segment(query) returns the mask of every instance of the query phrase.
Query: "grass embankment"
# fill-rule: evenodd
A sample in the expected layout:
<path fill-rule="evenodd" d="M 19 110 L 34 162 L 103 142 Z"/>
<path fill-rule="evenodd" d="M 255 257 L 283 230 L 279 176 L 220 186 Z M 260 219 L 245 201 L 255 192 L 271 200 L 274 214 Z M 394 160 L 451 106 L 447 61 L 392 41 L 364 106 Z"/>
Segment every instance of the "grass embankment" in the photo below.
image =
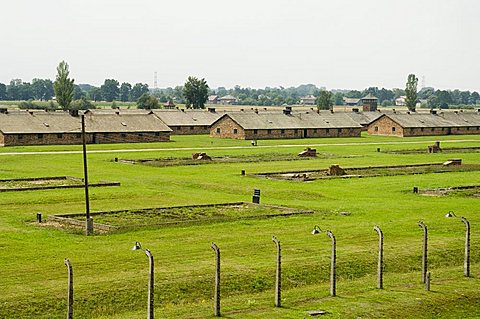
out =
<path fill-rule="evenodd" d="M 315 214 L 295 217 L 236 221 L 140 230 L 89 237 L 33 224 L 36 214 L 78 213 L 84 210 L 84 195 L 81 189 L 0 194 L 0 268 L 1 274 L 0 318 L 62 318 L 66 309 L 66 270 L 62 258 L 69 257 L 75 270 L 75 318 L 143 318 L 145 314 L 148 262 L 144 254 L 130 250 L 136 240 L 152 251 L 156 260 L 156 315 L 161 318 L 203 318 L 212 316 L 214 255 L 209 245 L 214 241 L 222 251 L 222 313 L 229 318 L 297 318 L 305 316 L 304 310 L 322 309 L 328 311 L 331 318 L 434 318 L 480 317 L 478 293 L 480 286 L 480 233 L 474 230 L 480 222 L 478 198 L 459 196 L 428 197 L 412 194 L 412 187 L 428 188 L 476 184 L 480 183 L 480 172 L 464 172 L 376 177 L 367 179 L 329 180 L 301 183 L 260 179 L 241 175 L 240 171 L 254 172 L 318 169 L 334 164 L 353 167 L 358 166 L 442 162 L 453 157 L 460 158 L 467 164 L 479 163 L 477 153 L 400 155 L 377 152 L 375 148 L 390 149 L 427 147 L 435 138 L 402 139 L 378 137 L 275 141 L 261 141 L 260 147 L 249 147 L 246 141 L 213 140 L 206 137 L 172 137 L 175 142 L 140 145 L 93 145 L 88 150 L 113 150 L 109 153 L 89 153 L 90 181 L 111 180 L 121 181 L 122 187 L 91 189 L 91 206 L 93 211 L 245 201 L 250 201 L 254 187 L 262 190 L 262 203 L 314 210 Z M 301 152 L 304 146 L 320 145 L 316 150 L 340 156 L 355 155 L 349 158 L 247 163 L 230 163 L 192 166 L 156 167 L 115 163 L 112 158 L 184 157 L 208 147 L 212 156 L 234 156 L 275 152 L 286 154 Z M 81 154 L 1 155 L 0 178 L 67 175 L 78 176 L 82 171 Z M 313 237 L 309 232 L 316 224 L 335 233 L 337 239 L 338 297 L 328 298 L 330 239 L 325 235 Z M 472 278 L 462 278 L 463 252 L 463 225 L 459 220 L 442 217 L 450 210 L 469 219 L 472 226 Z M 416 224 L 421 219 L 429 226 L 429 266 L 432 273 L 432 293 L 425 292 L 420 278 L 421 230 Z M 271 235 L 276 235 L 283 243 L 283 309 L 273 309 L 275 251 Z M 375 290 L 377 234 L 372 229 L 377 223 L 385 233 L 385 290 Z M 442 144 L 449 144 L 447 140 L 472 140 L 467 142 L 455 142 L 459 146 L 480 146 L 480 136 L 442 137 Z M 17 147 L 15 151 L 80 150 L 80 146 Z M 134 150 L 145 147 L 156 151 L 124 153 L 113 151 L 126 148 Z M 0 152 L 10 152 L 15 148 L 5 148 Z M 390 144 L 405 141 L 416 144 Z"/>

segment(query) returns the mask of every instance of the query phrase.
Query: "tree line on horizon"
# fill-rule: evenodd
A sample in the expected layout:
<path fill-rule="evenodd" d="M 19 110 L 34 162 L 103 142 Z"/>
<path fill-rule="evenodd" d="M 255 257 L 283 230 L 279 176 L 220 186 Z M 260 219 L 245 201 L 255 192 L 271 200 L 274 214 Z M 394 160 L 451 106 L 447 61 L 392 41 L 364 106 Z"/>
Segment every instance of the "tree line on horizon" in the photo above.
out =
<path fill-rule="evenodd" d="M 172 101 L 176 103 L 189 104 L 185 94 L 188 90 L 189 80 L 183 85 L 158 89 L 151 89 L 147 84 L 141 83 L 131 84 L 127 82 L 120 83 L 114 79 L 105 79 L 103 84 L 97 87 L 89 84 L 73 84 L 72 101 L 80 101 L 84 104 L 81 108 L 87 108 L 90 101 L 96 102 L 100 101 L 113 102 L 117 101 L 126 102 L 138 102 L 140 98 L 147 99 L 146 95 L 154 96 L 161 103 Z M 294 87 L 266 87 L 262 89 L 244 88 L 237 85 L 233 88 L 219 87 L 211 90 L 203 78 L 203 84 L 204 94 L 222 96 L 231 95 L 235 97 L 238 105 L 255 105 L 259 106 L 290 105 L 298 104 L 302 96 L 312 95 L 324 99 L 321 93 L 326 90 L 313 84 L 305 84 Z M 12 79 L 9 84 L 0 83 L 0 100 L 9 101 L 30 101 L 34 100 L 51 101 L 55 95 L 53 80 L 36 78 L 29 82 L 24 82 L 20 79 Z M 477 91 L 443 90 L 435 89 L 431 87 L 425 87 L 418 91 L 417 96 L 423 107 L 436 108 L 462 107 L 471 108 L 480 103 L 480 95 Z M 357 90 L 331 90 L 329 95 L 332 105 L 343 105 L 343 98 L 355 98 L 359 99 L 369 94 L 377 96 L 379 105 L 386 106 L 394 106 L 396 98 L 407 95 L 405 89 L 396 88 L 392 89 L 370 87 L 361 91 Z M 197 108 L 199 105 L 192 103 L 192 107 Z M 30 107 L 35 105 L 31 102 Z"/>

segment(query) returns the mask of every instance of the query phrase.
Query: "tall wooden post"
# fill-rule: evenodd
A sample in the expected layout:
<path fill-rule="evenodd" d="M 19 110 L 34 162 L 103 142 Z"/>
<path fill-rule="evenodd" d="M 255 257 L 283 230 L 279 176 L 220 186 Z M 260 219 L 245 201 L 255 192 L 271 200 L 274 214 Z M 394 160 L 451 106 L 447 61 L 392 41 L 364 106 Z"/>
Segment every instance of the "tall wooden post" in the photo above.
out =
<path fill-rule="evenodd" d="M 276 267 L 276 275 L 275 294 L 275 306 L 277 307 L 281 307 L 281 247 L 280 242 L 274 235 L 272 238 L 273 241 L 276 245 L 277 252 Z"/>
<path fill-rule="evenodd" d="M 468 220 L 464 217 L 461 217 L 462 222 L 464 223 L 466 228 L 465 231 L 465 246 L 464 267 L 464 275 L 465 277 L 469 277 L 470 273 L 470 224 Z"/>
<path fill-rule="evenodd" d="M 219 317 L 221 316 L 220 309 L 220 250 L 216 244 L 212 242 L 211 247 L 215 252 L 216 256 L 216 263 L 215 282 L 214 303 L 214 316 Z"/>
<path fill-rule="evenodd" d="M 93 234 L 93 221 L 90 215 L 89 193 L 88 172 L 87 165 L 86 142 L 85 118 L 86 117 L 82 113 L 81 119 L 82 133 L 82 142 L 83 156 L 84 178 L 85 196 L 86 218 L 86 236 Z"/>
<path fill-rule="evenodd" d="M 383 233 L 381 229 L 377 226 L 374 226 L 374 230 L 378 233 L 379 238 L 378 247 L 378 255 L 377 274 L 377 288 L 379 289 L 383 289 Z"/>
<path fill-rule="evenodd" d="M 424 283 L 426 282 L 427 268 L 427 264 L 428 244 L 428 234 L 427 227 L 421 220 L 417 225 L 423 229 L 423 241 L 422 268 L 422 282 Z"/>
<path fill-rule="evenodd" d="M 332 296 L 336 296 L 336 240 L 334 234 L 329 230 L 325 231 L 330 238 L 331 238 L 332 244 L 331 258 L 330 281 L 330 295 Z"/>
<path fill-rule="evenodd" d="M 67 319 L 73 319 L 73 271 L 72 266 L 70 262 L 67 258 L 65 258 L 64 263 L 67 267 L 68 273 L 68 286 L 67 307 Z"/>

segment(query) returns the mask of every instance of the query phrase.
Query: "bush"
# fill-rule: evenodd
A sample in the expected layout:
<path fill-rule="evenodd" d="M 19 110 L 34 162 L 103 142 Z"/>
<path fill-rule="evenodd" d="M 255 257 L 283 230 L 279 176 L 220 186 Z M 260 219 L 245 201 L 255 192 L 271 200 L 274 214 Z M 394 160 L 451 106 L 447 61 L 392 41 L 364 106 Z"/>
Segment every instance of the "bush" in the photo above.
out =
<path fill-rule="evenodd" d="M 157 98 L 147 93 L 144 93 L 137 101 L 137 107 L 140 109 L 156 109 L 160 108 L 159 102 Z"/>
<path fill-rule="evenodd" d="M 33 100 L 27 100 L 29 101 L 24 101 L 20 103 L 18 105 L 20 109 L 43 109 L 46 108 L 42 106 L 37 104 L 33 103 Z"/>
<path fill-rule="evenodd" d="M 381 104 L 381 105 L 386 107 L 387 106 L 393 106 L 393 101 L 391 100 L 383 100 Z"/>
<path fill-rule="evenodd" d="M 71 109 L 84 110 L 91 109 L 95 109 L 96 107 L 88 100 L 84 97 L 81 97 L 81 98 L 72 102 L 70 106 Z"/>

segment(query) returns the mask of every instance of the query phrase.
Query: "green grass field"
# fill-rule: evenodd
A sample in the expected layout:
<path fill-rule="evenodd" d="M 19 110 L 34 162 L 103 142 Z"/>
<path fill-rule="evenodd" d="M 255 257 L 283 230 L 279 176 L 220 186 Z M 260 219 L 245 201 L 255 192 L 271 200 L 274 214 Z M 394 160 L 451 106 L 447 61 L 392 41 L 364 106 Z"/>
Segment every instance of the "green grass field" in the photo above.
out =
<path fill-rule="evenodd" d="M 120 187 L 90 189 L 91 211 L 102 211 L 156 207 L 250 201 L 254 188 L 261 189 L 261 203 L 310 210 L 315 214 L 263 219 L 245 219 L 132 230 L 87 237 L 78 233 L 36 224 L 35 217 L 39 211 L 45 217 L 55 214 L 80 213 L 84 211 L 84 193 L 82 189 L 67 189 L 0 193 L 0 318 L 64 318 L 66 314 L 67 272 L 63 259 L 70 258 L 74 274 L 74 318 L 144 318 L 147 302 L 148 260 L 143 253 L 130 249 L 137 240 L 155 256 L 155 310 L 157 318 L 213 318 L 214 253 L 209 244 L 216 242 L 222 253 L 222 315 L 227 318 L 307 318 L 305 311 L 322 309 L 328 312 L 327 318 L 480 318 L 480 212 L 479 197 L 454 193 L 444 196 L 423 196 L 412 192 L 412 187 L 429 188 L 480 184 L 480 171 L 374 177 L 354 179 L 335 179 L 300 182 L 241 176 L 241 169 L 249 173 L 323 169 L 334 163 L 346 167 L 443 162 L 452 158 L 461 158 L 465 164 L 480 164 L 480 153 L 395 154 L 376 151 L 426 148 L 436 140 L 442 141 L 442 147 L 480 147 L 480 136 L 461 136 L 402 138 L 364 136 L 357 138 L 260 141 L 255 148 L 247 141 L 212 139 L 206 136 L 173 136 L 169 143 L 88 145 L 89 178 L 92 183 L 105 180 L 121 182 Z M 51 176 L 83 176 L 81 146 L 54 146 L 5 147 L 0 149 L 0 179 Z M 179 158 L 203 151 L 212 156 L 262 156 L 266 154 L 296 154 L 308 146 L 336 157 L 311 160 L 243 162 L 159 167 L 118 163 L 112 159 Z M 330 239 L 324 234 L 312 236 L 310 232 L 314 225 L 331 230 L 337 238 L 337 297 L 329 297 Z M 443 217 L 450 210 L 469 219 L 472 227 L 471 250 L 471 278 L 463 278 L 463 253 L 464 225 L 457 219 Z M 431 291 L 427 293 L 421 280 L 421 258 L 422 232 L 416 223 L 422 219 L 429 228 L 429 269 L 432 275 Z M 385 237 L 385 290 L 375 289 L 377 238 L 373 225 L 381 226 Z M 271 235 L 277 236 L 282 243 L 283 291 L 281 308 L 274 308 L 275 247 Z"/>

